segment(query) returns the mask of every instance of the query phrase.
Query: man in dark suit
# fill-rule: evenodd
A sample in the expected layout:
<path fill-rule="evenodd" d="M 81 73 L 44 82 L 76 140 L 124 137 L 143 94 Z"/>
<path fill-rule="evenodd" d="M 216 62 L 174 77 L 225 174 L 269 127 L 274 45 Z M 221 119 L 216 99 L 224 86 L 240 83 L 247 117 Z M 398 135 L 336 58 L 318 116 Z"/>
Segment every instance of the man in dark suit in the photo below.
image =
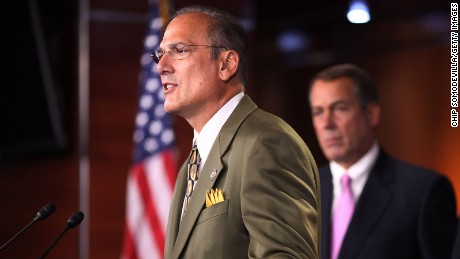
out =
<path fill-rule="evenodd" d="M 165 258 L 319 258 L 320 209 L 319 198 L 319 176 L 315 162 L 307 146 L 295 131 L 281 119 L 262 110 L 243 92 L 246 84 L 247 49 L 244 31 L 235 18 L 219 10 L 193 6 L 179 10 L 167 27 L 159 49 L 152 54 L 163 83 L 165 99 L 164 110 L 184 117 L 194 130 L 194 147 L 189 158 L 180 170 L 175 187 L 169 215 L 165 246 Z"/>
<path fill-rule="evenodd" d="M 457 232 L 456 237 L 454 241 L 454 246 L 452 254 L 452 259 L 460 259 L 460 218 L 458 223 L 457 221 Z"/>
<path fill-rule="evenodd" d="M 321 257 L 325 259 L 339 259 L 353 258 L 372 259 L 381 258 L 389 259 L 432 258 L 437 259 L 450 258 L 456 229 L 456 203 L 452 186 L 447 178 L 433 171 L 418 167 L 389 156 L 376 141 L 373 129 L 379 124 L 380 112 L 376 87 L 371 77 L 361 69 L 351 64 L 342 64 L 327 68 L 319 73 L 312 79 L 309 90 L 309 98 L 314 128 L 321 148 L 326 158 L 330 161 L 328 165 L 320 168 L 322 229 L 321 234 Z"/>

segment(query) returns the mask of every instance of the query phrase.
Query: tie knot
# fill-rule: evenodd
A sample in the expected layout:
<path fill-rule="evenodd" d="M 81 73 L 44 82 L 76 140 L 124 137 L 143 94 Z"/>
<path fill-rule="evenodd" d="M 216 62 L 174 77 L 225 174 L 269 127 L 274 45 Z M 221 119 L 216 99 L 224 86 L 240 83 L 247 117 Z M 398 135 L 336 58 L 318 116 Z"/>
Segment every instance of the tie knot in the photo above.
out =
<path fill-rule="evenodd" d="M 197 143 L 195 138 L 193 141 L 192 149 L 196 149 L 197 147 Z"/>
<path fill-rule="evenodd" d="M 192 164 L 199 164 L 201 160 L 201 158 L 198 151 L 197 146 L 196 139 L 194 139 L 192 149 L 190 155 L 190 159 L 189 163 Z"/>
<path fill-rule="evenodd" d="M 342 176 L 341 181 L 342 188 L 343 187 L 349 187 L 350 185 L 351 179 L 347 173 L 346 173 Z"/>

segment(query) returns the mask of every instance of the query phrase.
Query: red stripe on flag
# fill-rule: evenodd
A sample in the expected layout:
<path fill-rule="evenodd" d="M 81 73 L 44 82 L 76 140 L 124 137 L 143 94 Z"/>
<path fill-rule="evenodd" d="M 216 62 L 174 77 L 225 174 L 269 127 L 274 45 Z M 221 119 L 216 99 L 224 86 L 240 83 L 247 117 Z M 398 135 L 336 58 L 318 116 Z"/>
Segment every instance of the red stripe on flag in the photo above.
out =
<path fill-rule="evenodd" d="M 164 252 L 165 235 L 164 234 L 155 207 L 155 197 L 152 197 L 146 174 L 143 164 L 138 164 L 133 167 L 133 172 L 136 184 L 137 184 L 142 201 L 142 204 L 144 204 L 147 218 L 150 225 L 151 232 L 154 236 L 158 250 L 163 254 Z M 162 173 L 160 172 L 150 172 L 153 173 Z"/>
<path fill-rule="evenodd" d="M 123 245 L 123 257 L 121 258 L 128 259 L 138 259 L 138 256 L 135 249 L 133 235 L 127 223 L 125 226 L 125 233 Z"/>
<path fill-rule="evenodd" d="M 175 153 L 173 153 L 173 150 L 168 150 L 164 152 L 163 153 L 163 163 L 165 167 L 171 189 L 173 189 L 174 188 L 177 174 L 176 160 Z"/>

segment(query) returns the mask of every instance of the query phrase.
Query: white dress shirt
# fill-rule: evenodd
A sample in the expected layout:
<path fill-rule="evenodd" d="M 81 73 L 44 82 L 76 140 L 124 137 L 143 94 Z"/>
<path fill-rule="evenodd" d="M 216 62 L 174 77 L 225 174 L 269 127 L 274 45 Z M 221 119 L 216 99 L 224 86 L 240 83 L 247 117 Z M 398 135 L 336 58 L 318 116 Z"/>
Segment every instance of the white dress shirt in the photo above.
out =
<path fill-rule="evenodd" d="M 211 118 L 205 125 L 199 134 L 194 130 L 194 139 L 196 139 L 197 147 L 201 158 L 200 169 L 201 170 L 206 161 L 212 146 L 222 127 L 243 97 L 245 93 L 241 92 L 232 98 Z"/>
<path fill-rule="evenodd" d="M 337 163 L 333 161 L 330 162 L 330 167 L 332 175 L 333 187 L 333 200 L 331 217 L 334 213 L 337 203 L 340 199 L 342 189 L 341 187 L 340 180 L 346 171 L 351 179 L 351 189 L 353 194 L 355 205 L 358 201 L 369 176 L 370 172 L 376 161 L 379 153 L 379 146 L 375 141 L 370 149 L 363 157 L 350 167 L 347 170 Z"/>

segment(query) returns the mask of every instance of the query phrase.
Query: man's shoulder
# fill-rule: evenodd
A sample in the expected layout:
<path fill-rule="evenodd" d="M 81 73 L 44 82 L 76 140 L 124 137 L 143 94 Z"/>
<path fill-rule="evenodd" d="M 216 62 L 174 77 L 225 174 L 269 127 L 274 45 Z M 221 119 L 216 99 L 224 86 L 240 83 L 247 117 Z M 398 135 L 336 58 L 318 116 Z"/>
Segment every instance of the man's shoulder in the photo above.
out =
<path fill-rule="evenodd" d="M 266 134 L 274 133 L 276 134 L 283 133 L 288 133 L 298 135 L 294 128 L 282 118 L 276 115 L 259 108 L 257 108 L 251 113 L 247 117 L 243 122 L 242 126 L 247 128 L 252 132 L 256 132 L 259 134 L 267 133 Z"/>
<path fill-rule="evenodd" d="M 240 122 L 243 127 L 249 127 L 253 129 L 253 131 L 270 128 L 272 126 L 276 128 L 280 125 L 288 125 L 283 119 L 278 116 L 264 110 L 257 106 L 252 100 L 249 96 L 245 95 L 233 112 L 229 119 L 230 122 L 233 123 L 235 118 Z"/>
<path fill-rule="evenodd" d="M 443 182 L 447 185 L 451 185 L 450 180 L 446 176 L 439 172 L 433 169 L 406 161 L 405 160 L 387 155 L 385 153 L 383 158 L 379 156 L 379 158 L 373 169 L 373 172 L 381 175 L 382 179 L 394 179 L 398 186 L 409 186 L 413 189 L 422 188 L 428 188 L 436 183 Z"/>
<path fill-rule="evenodd" d="M 385 153 L 383 153 L 384 158 L 379 157 L 375 166 L 376 167 L 381 167 L 386 168 L 389 170 L 394 170 L 398 172 L 404 172 L 412 176 L 412 175 L 421 177 L 425 176 L 426 177 L 434 177 L 442 174 L 432 169 L 421 165 L 417 165 L 408 161 L 388 155 Z"/>

